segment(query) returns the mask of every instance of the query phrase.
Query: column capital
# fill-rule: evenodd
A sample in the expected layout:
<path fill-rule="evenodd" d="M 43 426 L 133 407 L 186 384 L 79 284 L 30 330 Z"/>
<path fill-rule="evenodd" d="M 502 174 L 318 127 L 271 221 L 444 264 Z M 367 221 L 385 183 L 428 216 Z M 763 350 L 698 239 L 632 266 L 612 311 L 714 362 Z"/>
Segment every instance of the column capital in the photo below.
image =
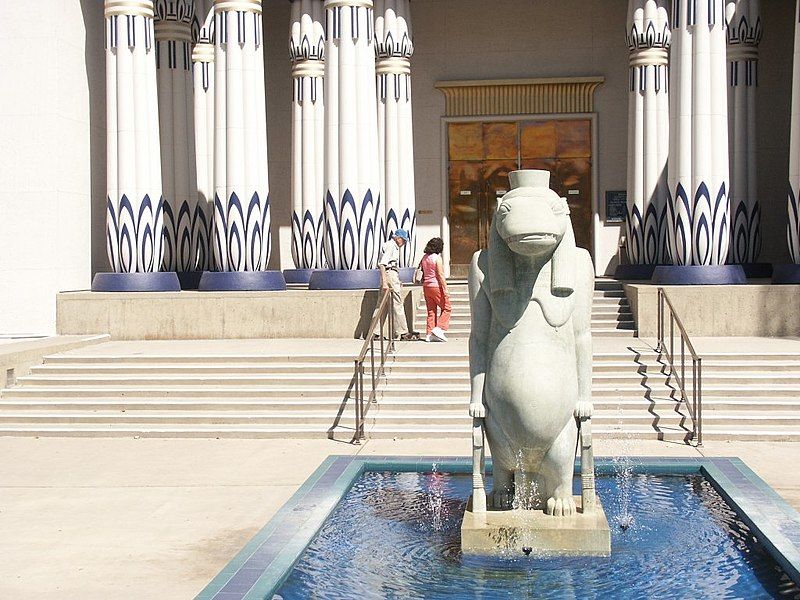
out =
<path fill-rule="evenodd" d="M 107 17 L 121 15 L 138 16 L 142 16 L 150 18 L 154 18 L 154 6 L 152 0 L 105 0 L 104 5 L 104 16 Z"/>
<path fill-rule="evenodd" d="M 355 7 L 373 8 L 373 0 L 325 0 L 324 5 L 325 10 L 340 7 Z"/>
<path fill-rule="evenodd" d="M 324 61 L 320 60 L 311 59 L 297 61 L 292 67 L 292 78 L 309 77 L 324 77 L 325 71 L 325 66 Z"/>
<path fill-rule="evenodd" d="M 668 50 L 665 48 L 644 48 L 631 51 L 630 55 L 629 64 L 631 67 L 656 65 L 657 66 L 664 66 L 668 65 Z"/>
<path fill-rule="evenodd" d="M 391 56 L 389 57 L 380 57 L 376 62 L 376 74 L 410 74 L 411 72 L 410 60 L 407 58 L 396 56 Z"/>
<path fill-rule="evenodd" d="M 250 12 L 260 14 L 262 11 L 262 0 L 214 0 L 214 9 L 215 13 L 228 12 L 232 11 L 241 12 Z"/>
<path fill-rule="evenodd" d="M 192 62 L 212 63 L 214 62 L 215 52 L 215 47 L 213 43 L 203 42 L 199 42 L 194 45 L 192 56 Z"/>
<path fill-rule="evenodd" d="M 155 20 L 154 29 L 157 40 L 192 41 L 192 33 L 191 29 L 195 14 L 195 7 L 194 2 L 187 0 L 180 0 L 168 2 L 164 0 L 156 0 L 154 4 Z"/>

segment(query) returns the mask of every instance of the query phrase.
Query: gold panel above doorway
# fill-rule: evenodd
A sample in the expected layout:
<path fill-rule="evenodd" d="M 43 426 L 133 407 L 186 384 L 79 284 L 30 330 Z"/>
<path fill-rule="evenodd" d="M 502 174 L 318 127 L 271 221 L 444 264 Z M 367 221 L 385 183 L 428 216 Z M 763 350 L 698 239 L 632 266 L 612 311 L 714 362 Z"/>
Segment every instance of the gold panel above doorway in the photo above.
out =
<path fill-rule="evenodd" d="M 604 82 L 604 77 L 572 77 L 566 78 L 517 79 L 505 80 L 441 81 L 434 85 L 444 94 L 446 101 L 446 117 L 548 114 L 594 113 L 594 93 L 597 87 Z"/>

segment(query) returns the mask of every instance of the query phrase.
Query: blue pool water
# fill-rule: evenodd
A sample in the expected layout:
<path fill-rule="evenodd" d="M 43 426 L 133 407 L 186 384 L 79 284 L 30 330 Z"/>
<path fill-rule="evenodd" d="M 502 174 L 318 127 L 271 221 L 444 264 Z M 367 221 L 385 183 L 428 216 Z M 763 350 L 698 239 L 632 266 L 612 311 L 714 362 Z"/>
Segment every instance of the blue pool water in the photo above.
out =
<path fill-rule="evenodd" d="M 411 599 L 466 598 L 552 598 L 599 599 L 679 598 L 747 599 L 774 598 L 800 599 L 800 592 L 706 480 L 700 476 L 631 475 L 624 477 L 598 477 L 597 487 L 612 528 L 612 554 L 610 558 L 466 557 L 460 552 L 460 524 L 472 483 L 468 476 L 431 473 L 365 473 L 335 510 L 275 597 L 287 600 L 314 598 L 327 600 L 369 598 Z M 625 531 L 619 523 L 630 524 Z"/>

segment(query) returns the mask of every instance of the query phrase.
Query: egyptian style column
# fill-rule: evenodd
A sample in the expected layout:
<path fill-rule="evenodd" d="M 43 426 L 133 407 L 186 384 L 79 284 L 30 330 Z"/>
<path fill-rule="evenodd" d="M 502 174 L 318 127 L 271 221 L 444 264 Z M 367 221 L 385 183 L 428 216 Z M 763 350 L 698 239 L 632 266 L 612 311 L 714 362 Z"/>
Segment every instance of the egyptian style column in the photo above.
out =
<path fill-rule="evenodd" d="M 153 273 L 159 271 L 163 252 L 163 210 L 156 72 L 156 52 L 153 26 L 154 10 L 151 0 L 105 0 L 105 23 L 107 118 L 107 248 L 110 263 L 115 273 Z"/>
<path fill-rule="evenodd" d="M 668 51 L 671 40 L 670 26 L 666 0 L 629 0 L 627 41 L 630 51 L 627 209 L 627 252 L 630 265 L 654 265 L 663 263 L 668 259 L 667 234 L 665 224 L 668 198 L 667 167 L 669 152 L 669 80 Z"/>
<path fill-rule="evenodd" d="M 197 268 L 201 271 L 211 271 L 215 269 L 214 255 L 209 241 L 213 238 L 214 184 L 214 60 L 213 25 L 214 21 L 213 0 L 195 0 L 197 25 L 196 42 L 192 53 L 194 96 L 194 117 L 197 202 L 192 220 L 192 236 L 193 252 L 197 257 Z"/>
<path fill-rule="evenodd" d="M 292 68 L 293 90 L 292 117 L 292 158 L 291 191 L 293 212 L 292 217 L 292 258 L 297 269 L 322 269 L 326 265 L 323 242 L 324 155 L 325 117 L 324 84 L 325 67 L 324 58 L 325 44 L 323 0 L 292 0 L 292 6 L 289 51 Z"/>
<path fill-rule="evenodd" d="M 729 188 L 727 86 L 726 77 L 726 25 L 724 0 L 674 0 L 672 6 L 672 38 L 670 60 L 670 151 L 668 167 L 670 197 L 667 216 L 668 236 L 672 262 L 677 266 L 698 265 L 724 265 L 728 256 L 730 220 L 728 198 Z"/>
<path fill-rule="evenodd" d="M 727 54 L 729 66 L 728 84 L 729 130 L 729 143 L 731 178 L 730 197 L 731 223 L 731 240 L 730 261 L 737 264 L 751 264 L 756 262 L 761 251 L 760 210 L 757 194 L 756 135 L 756 88 L 758 84 L 758 47 L 762 34 L 759 0 L 729 0 L 726 7 L 728 24 L 727 35 Z"/>
<path fill-rule="evenodd" d="M 376 79 L 378 99 L 378 118 L 379 146 L 381 161 L 381 188 L 385 207 L 385 223 L 382 239 L 387 239 L 396 229 L 401 228 L 409 232 L 411 241 L 404 246 L 401 255 L 401 267 L 415 266 L 416 244 L 415 230 L 416 220 L 410 61 L 413 51 L 409 0 L 375 0 L 376 22 Z"/>
<path fill-rule="evenodd" d="M 269 184 L 267 170 L 267 143 L 264 63 L 262 43 L 262 13 L 261 0 L 215 0 L 214 115 L 214 184 L 215 188 L 214 233 L 214 249 L 216 265 L 221 272 L 266 271 L 271 249 Z"/>
<path fill-rule="evenodd" d="M 371 269 L 375 267 L 377 245 L 383 226 L 383 209 L 381 205 L 376 99 L 373 0 L 325 0 L 326 20 L 325 73 L 325 114 L 326 120 L 325 153 L 325 252 L 329 268 L 341 270 Z"/>
<path fill-rule="evenodd" d="M 788 227 L 787 232 L 789 252 L 792 263 L 800 265 L 800 0 L 796 4 L 792 89 L 790 137 L 788 211 Z"/>
<path fill-rule="evenodd" d="M 155 0 L 155 30 L 162 173 L 164 206 L 164 247 L 162 270 L 167 271 L 187 272 L 197 269 L 197 256 L 192 241 L 192 222 L 197 204 L 192 71 L 192 26 L 194 19 L 194 2 L 190 0 Z"/>

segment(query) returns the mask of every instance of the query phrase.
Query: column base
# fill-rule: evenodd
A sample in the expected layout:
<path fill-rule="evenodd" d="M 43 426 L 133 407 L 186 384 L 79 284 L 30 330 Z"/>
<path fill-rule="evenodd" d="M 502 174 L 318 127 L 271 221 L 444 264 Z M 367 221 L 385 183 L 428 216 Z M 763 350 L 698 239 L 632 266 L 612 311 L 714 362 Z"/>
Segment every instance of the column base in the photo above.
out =
<path fill-rule="evenodd" d="M 319 269 L 286 269 L 282 271 L 287 284 L 308 284 L 313 273 Z"/>
<path fill-rule="evenodd" d="M 745 273 L 745 276 L 749 279 L 768 279 L 772 277 L 773 273 L 773 265 L 770 263 L 743 263 L 741 265 Z"/>
<path fill-rule="evenodd" d="M 286 282 L 283 275 L 280 271 L 248 271 L 246 272 L 206 272 L 201 276 L 198 291 L 286 291 Z"/>
<path fill-rule="evenodd" d="M 640 264 L 629 264 L 625 265 L 619 265 L 616 269 L 613 278 L 617 280 L 627 280 L 631 281 L 638 280 L 648 280 L 652 279 L 656 265 L 649 264 L 638 265 Z"/>
<path fill-rule="evenodd" d="M 402 283 L 408 284 L 412 284 L 413 282 L 414 273 L 417 267 L 407 267 L 405 268 L 400 268 L 398 271 L 399 278 Z"/>
<path fill-rule="evenodd" d="M 796 285 L 800 284 L 800 265 L 796 264 L 784 264 L 780 265 L 774 265 L 774 268 L 772 276 L 772 283 L 778 285 Z"/>
<path fill-rule="evenodd" d="M 197 290 L 203 273 L 202 271 L 193 271 L 191 272 L 178 272 L 177 275 L 182 290 Z"/>
<path fill-rule="evenodd" d="M 654 271 L 651 284 L 658 285 L 741 285 L 747 283 L 746 277 L 741 265 L 720 265 L 716 266 L 658 266 Z"/>
<path fill-rule="evenodd" d="M 311 276 L 309 284 L 309 290 L 348 290 L 371 289 L 379 289 L 381 284 L 380 269 L 373 269 L 371 270 L 319 270 L 314 272 Z"/>
<path fill-rule="evenodd" d="M 181 285 L 176 272 L 156 272 L 154 273 L 97 273 L 93 279 L 91 288 L 93 292 L 181 292 Z"/>

